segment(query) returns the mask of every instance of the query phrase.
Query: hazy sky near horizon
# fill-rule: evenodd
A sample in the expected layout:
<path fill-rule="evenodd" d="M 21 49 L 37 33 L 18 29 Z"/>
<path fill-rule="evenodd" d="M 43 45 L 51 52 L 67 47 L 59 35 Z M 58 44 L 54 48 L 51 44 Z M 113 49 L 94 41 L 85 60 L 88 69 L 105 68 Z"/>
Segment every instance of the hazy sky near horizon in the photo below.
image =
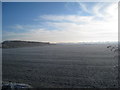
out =
<path fill-rule="evenodd" d="M 3 40 L 29 40 L 40 41 L 59 42 L 93 42 L 116 41 L 118 40 L 118 4 L 116 3 L 102 2 L 96 3 L 98 2 L 3 2 L 2 5 L 2 11 L 3 23 L 2 21 L 3 27 Z"/>

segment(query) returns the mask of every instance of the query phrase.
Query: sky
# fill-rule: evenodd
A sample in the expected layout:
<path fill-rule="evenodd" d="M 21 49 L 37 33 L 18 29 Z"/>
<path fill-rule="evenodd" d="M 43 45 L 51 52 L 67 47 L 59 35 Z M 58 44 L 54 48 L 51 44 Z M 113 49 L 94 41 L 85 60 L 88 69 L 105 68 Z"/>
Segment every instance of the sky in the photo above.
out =
<path fill-rule="evenodd" d="M 2 3 L 0 1 L 0 43 L 2 40 Z"/>
<path fill-rule="evenodd" d="M 3 26 L 2 31 L 3 38 L 2 36 L 3 41 L 6 40 L 24 40 L 49 42 L 58 43 L 66 43 L 89 42 L 100 42 L 113 41 L 117 41 L 118 39 L 118 5 L 117 3 L 103 2 L 56 2 L 3 2 L 2 5 L 2 24 Z"/>

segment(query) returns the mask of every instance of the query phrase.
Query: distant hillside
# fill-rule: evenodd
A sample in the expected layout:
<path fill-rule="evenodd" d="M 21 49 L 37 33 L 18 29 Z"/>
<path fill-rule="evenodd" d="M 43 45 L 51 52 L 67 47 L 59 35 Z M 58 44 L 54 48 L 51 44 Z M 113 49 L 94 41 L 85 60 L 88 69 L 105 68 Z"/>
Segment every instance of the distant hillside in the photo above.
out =
<path fill-rule="evenodd" d="M 40 42 L 26 41 L 6 41 L 2 42 L 2 48 L 14 48 L 23 47 L 27 47 L 40 46 L 49 45 L 54 45 L 49 43 L 50 42 Z"/>

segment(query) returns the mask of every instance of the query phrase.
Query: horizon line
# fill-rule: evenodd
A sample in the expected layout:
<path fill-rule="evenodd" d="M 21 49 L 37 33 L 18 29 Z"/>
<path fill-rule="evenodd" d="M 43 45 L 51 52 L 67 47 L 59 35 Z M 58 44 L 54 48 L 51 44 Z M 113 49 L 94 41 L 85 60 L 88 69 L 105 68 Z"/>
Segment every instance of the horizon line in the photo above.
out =
<path fill-rule="evenodd" d="M 79 43 L 116 43 L 120 42 L 120 41 L 84 41 L 74 42 L 70 41 L 72 42 L 57 42 L 45 41 L 32 40 L 4 40 L 0 41 L 0 42 L 9 41 L 25 41 L 38 42 L 43 42 L 56 43 L 67 43 L 65 44 L 70 43 L 76 44 Z"/>

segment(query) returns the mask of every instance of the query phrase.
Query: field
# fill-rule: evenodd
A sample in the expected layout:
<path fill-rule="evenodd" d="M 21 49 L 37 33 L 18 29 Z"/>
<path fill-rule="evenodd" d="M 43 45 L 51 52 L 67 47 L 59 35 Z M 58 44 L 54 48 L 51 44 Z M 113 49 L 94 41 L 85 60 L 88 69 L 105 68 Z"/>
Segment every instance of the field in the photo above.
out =
<path fill-rule="evenodd" d="M 15 48 L 7 49 L 3 49 L 3 65 L 2 63 L 3 69 L 3 81 L 5 82 L 9 81 L 16 82 L 25 83 L 29 84 L 34 87 L 45 88 L 113 88 L 118 87 L 118 71 L 115 67 L 118 63 L 118 62 L 117 58 L 114 58 L 114 53 L 110 51 L 107 47 L 107 44 L 76 44 L 72 45 L 55 45 L 47 46 L 33 47 Z"/>

